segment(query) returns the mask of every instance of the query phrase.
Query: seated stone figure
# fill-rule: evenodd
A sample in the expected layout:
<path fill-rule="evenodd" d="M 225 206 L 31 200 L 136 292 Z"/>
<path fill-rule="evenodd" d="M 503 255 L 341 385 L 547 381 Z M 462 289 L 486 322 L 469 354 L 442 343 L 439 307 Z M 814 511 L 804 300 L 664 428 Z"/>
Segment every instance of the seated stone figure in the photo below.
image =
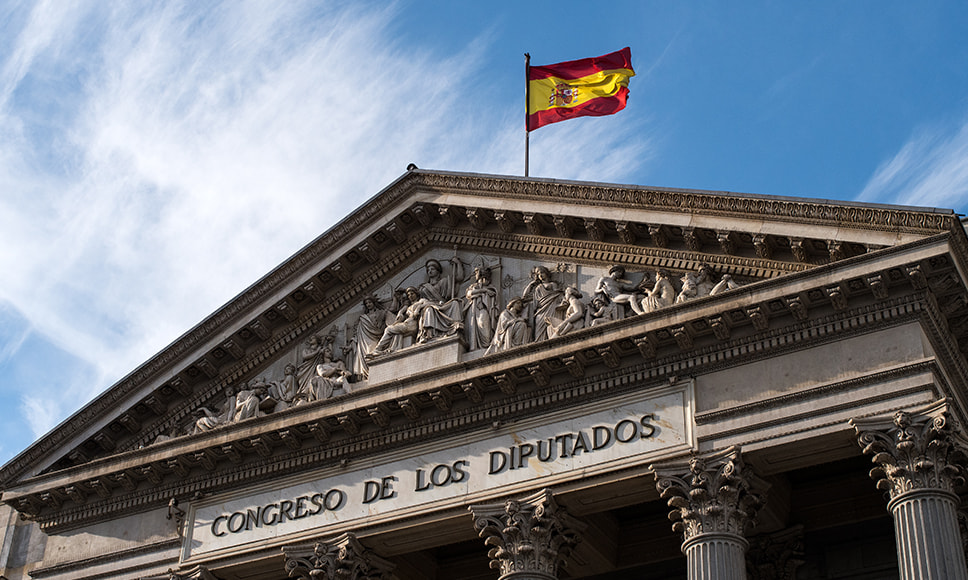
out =
<path fill-rule="evenodd" d="M 614 303 L 619 304 L 628 304 L 636 314 L 643 314 L 640 303 L 642 297 L 635 292 L 635 288 L 630 281 L 625 279 L 626 269 L 618 264 L 610 268 L 607 274 L 599 279 L 596 289 L 596 292 L 603 294 Z"/>
<path fill-rule="evenodd" d="M 424 305 L 421 300 L 416 287 L 409 287 L 405 290 L 408 302 L 398 313 L 394 322 L 385 328 L 382 336 L 370 355 L 378 355 L 393 351 L 394 342 L 399 342 L 398 338 L 405 337 L 416 337 L 419 330 L 422 311 Z"/>
<path fill-rule="evenodd" d="M 508 304 L 505 310 L 500 314 L 491 343 L 484 355 L 486 355 L 502 351 L 525 344 L 530 341 L 530 329 L 525 319 L 522 315 L 524 308 L 524 301 L 520 298 L 514 298 Z"/>
<path fill-rule="evenodd" d="M 585 304 L 581 302 L 582 294 L 575 286 L 570 286 L 565 289 L 564 295 L 559 312 L 563 311 L 561 317 L 549 317 L 546 322 L 549 328 L 548 333 L 550 338 L 562 336 L 573 330 L 579 329 L 584 327 L 585 317 Z"/>

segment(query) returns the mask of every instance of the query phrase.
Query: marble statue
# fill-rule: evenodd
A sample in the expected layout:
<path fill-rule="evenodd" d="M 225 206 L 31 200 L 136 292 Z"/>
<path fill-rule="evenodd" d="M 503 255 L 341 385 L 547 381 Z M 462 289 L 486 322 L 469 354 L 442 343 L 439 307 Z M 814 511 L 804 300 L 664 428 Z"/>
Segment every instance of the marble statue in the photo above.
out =
<path fill-rule="evenodd" d="M 661 269 L 656 272 L 656 280 L 652 290 L 645 290 L 645 296 L 641 302 L 641 310 L 645 313 L 652 312 L 661 308 L 672 305 L 676 298 L 676 293 L 671 281 L 670 273 L 667 270 Z"/>
<path fill-rule="evenodd" d="M 486 355 L 507 350 L 530 342 L 529 328 L 527 322 L 523 316 L 524 306 L 524 300 L 520 298 L 513 298 L 501 313 L 490 345 L 485 352 Z"/>
<path fill-rule="evenodd" d="M 563 292 L 558 283 L 552 280 L 550 271 L 545 266 L 535 266 L 531 272 L 531 279 L 522 294 L 522 298 L 531 302 L 533 313 L 531 317 L 534 341 L 544 340 L 548 338 L 548 324 L 546 320 L 552 316 L 560 304 Z"/>
<path fill-rule="evenodd" d="M 550 318 L 546 321 L 549 326 L 549 337 L 552 338 L 565 335 L 573 330 L 579 329 L 584 327 L 586 307 L 581 300 L 582 294 L 575 286 L 568 286 L 564 292 L 564 297 L 561 304 L 564 308 L 564 312 L 562 318 Z"/>
<path fill-rule="evenodd" d="M 636 289 L 629 280 L 625 279 L 626 271 L 624 267 L 619 265 L 614 265 L 609 270 L 607 274 L 599 278 L 596 288 L 596 292 L 603 294 L 612 302 L 618 304 L 628 304 L 637 315 L 643 313 L 640 303 L 641 299 L 640 295 L 635 292 Z"/>
<path fill-rule="evenodd" d="M 466 342 L 468 352 L 487 348 L 490 344 L 494 331 L 494 327 L 499 314 L 496 307 L 497 297 L 497 291 L 491 282 L 491 269 L 481 266 L 474 269 L 474 280 L 465 291 L 464 313 L 463 317 Z"/>

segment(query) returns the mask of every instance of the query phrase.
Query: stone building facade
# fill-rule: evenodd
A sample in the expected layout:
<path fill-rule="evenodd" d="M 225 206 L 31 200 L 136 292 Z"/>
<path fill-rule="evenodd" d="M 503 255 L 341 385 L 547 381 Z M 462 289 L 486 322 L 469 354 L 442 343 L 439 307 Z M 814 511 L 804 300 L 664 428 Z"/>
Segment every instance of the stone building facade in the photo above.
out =
<path fill-rule="evenodd" d="M 967 580 L 963 514 L 968 324 L 968 237 L 952 211 L 761 196 L 427 171 L 413 169 L 0 469 L 0 574 L 9 579 L 271 580 L 285 578 L 432 579 L 825 579 L 938 578 Z"/>

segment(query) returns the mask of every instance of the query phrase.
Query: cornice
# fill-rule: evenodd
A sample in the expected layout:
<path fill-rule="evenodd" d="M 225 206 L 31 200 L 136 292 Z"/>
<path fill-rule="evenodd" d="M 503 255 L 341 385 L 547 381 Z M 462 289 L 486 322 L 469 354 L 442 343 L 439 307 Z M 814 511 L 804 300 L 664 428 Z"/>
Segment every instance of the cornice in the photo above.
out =
<path fill-rule="evenodd" d="M 423 187 L 437 191 L 484 197 L 498 195 L 504 198 L 527 200 L 559 199 L 580 201 L 616 207 L 647 207 L 661 210 L 741 217 L 767 216 L 772 220 L 794 223 L 822 224 L 864 230 L 887 229 L 900 232 L 928 235 L 949 231 L 961 227 L 956 215 L 948 210 L 930 211 L 918 208 L 764 196 L 734 193 L 615 185 L 565 181 L 505 178 L 497 179 L 487 176 L 421 172 L 420 180 Z"/>

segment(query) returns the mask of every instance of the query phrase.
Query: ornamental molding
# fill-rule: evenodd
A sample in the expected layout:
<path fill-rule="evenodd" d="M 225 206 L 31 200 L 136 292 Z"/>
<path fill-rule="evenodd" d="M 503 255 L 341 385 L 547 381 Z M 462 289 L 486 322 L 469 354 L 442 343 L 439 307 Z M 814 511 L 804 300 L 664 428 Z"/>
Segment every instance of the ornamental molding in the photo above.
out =
<path fill-rule="evenodd" d="M 200 491 L 235 489 L 267 474 L 280 476 L 313 466 L 334 465 L 345 460 L 434 439 L 441 436 L 480 428 L 504 417 L 541 413 L 575 404 L 575 400 L 616 396 L 647 386 L 664 384 L 677 375 L 705 373 L 856 334 L 868 333 L 871 327 L 917 320 L 923 310 L 917 294 L 909 294 L 849 311 L 850 316 L 836 315 L 819 318 L 810 326 L 800 323 L 742 337 L 734 333 L 727 343 L 715 341 L 689 352 L 670 350 L 671 338 L 660 347 L 665 353 L 653 360 L 641 361 L 640 349 L 628 338 L 612 338 L 612 346 L 626 366 L 611 370 L 603 364 L 597 367 L 601 372 L 589 375 L 587 369 L 600 362 L 598 351 L 570 349 L 567 356 L 545 359 L 555 381 L 541 389 L 530 384 L 533 378 L 519 361 L 520 355 L 495 354 L 508 359 L 501 372 L 512 375 L 516 388 L 505 392 L 502 381 L 486 375 L 475 380 L 475 386 L 487 396 L 483 404 L 472 402 L 462 380 L 448 387 L 457 409 L 449 412 L 437 411 L 429 399 L 404 424 L 398 421 L 354 436 L 337 438 L 320 446 L 305 438 L 299 450 L 281 453 L 287 447 L 280 442 L 273 443 L 274 455 L 244 461 L 240 456 L 229 464 L 223 461 L 215 471 L 192 469 L 202 447 L 208 460 L 228 457 L 224 441 L 235 431 L 243 434 L 275 420 L 271 415 L 192 439 L 176 439 L 131 453 L 150 455 L 152 451 L 178 450 L 186 441 L 194 444 L 184 464 L 191 473 L 175 482 L 169 479 L 169 469 L 153 459 L 144 465 L 153 466 L 158 482 L 149 489 L 115 490 L 110 498 L 89 497 L 84 505 L 69 505 L 36 519 L 43 529 L 66 529 L 103 515 L 140 512 L 173 497 L 186 498 Z M 305 412 L 292 415 L 285 427 L 288 436 L 326 420 L 324 408 Z M 575 355 L 584 362 L 586 376 L 573 377 L 564 359 Z M 645 316 L 614 323 L 619 327 L 640 328 Z M 365 393 L 377 398 L 394 384 L 390 384 Z M 205 439 L 221 442 L 210 454 L 204 444 Z M 239 442 L 231 445 L 236 455 L 241 451 L 254 458 Z M 579 332 L 562 338 L 582 343 Z M 263 444 L 273 431 L 261 428 Z M 422 396 L 415 393 L 404 398 L 411 403 Z"/>
<path fill-rule="evenodd" d="M 336 537 L 315 542 L 312 546 L 290 547 L 281 548 L 285 558 L 285 570 L 290 578 L 298 578 L 302 580 L 393 580 L 397 577 L 393 573 L 394 565 L 363 546 L 353 533 L 344 533 Z"/>
<path fill-rule="evenodd" d="M 685 543 L 705 534 L 726 534 L 741 538 L 745 538 L 745 528 L 754 523 L 755 514 L 762 504 L 760 495 L 752 491 L 752 473 L 745 467 L 739 447 L 731 447 L 721 451 L 704 455 L 694 455 L 688 459 L 653 465 L 649 468 L 655 473 L 657 491 L 670 507 L 669 518 L 673 523 L 672 530 L 681 534 Z"/>
<path fill-rule="evenodd" d="M 700 212 L 704 214 L 744 217 L 751 215 L 769 216 L 771 220 L 802 223 L 820 223 L 828 225 L 832 222 L 857 230 L 870 230 L 887 228 L 920 234 L 952 231 L 962 226 L 954 213 L 930 212 L 855 204 L 818 200 L 783 198 L 734 193 L 628 186 L 617 187 L 612 185 L 532 179 L 495 179 L 484 176 L 451 174 L 440 172 L 420 174 L 422 185 L 435 191 L 481 197 L 492 197 L 496 194 L 508 198 L 545 201 L 549 198 L 582 201 L 618 207 L 636 206 L 676 212 Z"/>
<path fill-rule="evenodd" d="M 88 569 L 92 567 L 121 562 L 126 559 L 154 553 L 159 553 L 158 557 L 152 561 L 154 565 L 169 563 L 177 564 L 178 556 L 176 551 L 181 545 L 181 538 L 173 538 L 159 542 L 139 546 L 114 552 L 106 556 L 98 556 L 52 566 L 32 569 L 29 573 L 31 578 L 43 578 L 71 573 L 78 570 Z M 111 568 L 116 572 L 124 572 L 142 570 L 144 566 L 134 566 L 124 569 L 115 566 Z M 167 556 L 160 555 L 169 550 L 171 555 Z M 170 575 L 166 574 L 160 578 L 167 580 Z"/>
<path fill-rule="evenodd" d="M 929 405 L 909 410 L 898 410 L 893 415 L 851 420 L 850 425 L 855 429 L 859 443 L 865 455 L 870 455 L 875 466 L 869 474 L 876 480 L 878 489 L 885 491 L 892 502 L 910 493 L 922 491 L 940 491 L 954 495 L 956 487 L 965 483 L 964 454 L 967 448 L 964 439 L 958 436 L 960 429 L 949 414 L 949 399 L 942 399 Z"/>
<path fill-rule="evenodd" d="M 491 547 L 488 553 L 491 568 L 500 571 L 500 578 L 545 578 L 551 580 L 558 578 L 558 567 L 565 567 L 571 551 L 580 540 L 580 534 L 586 526 L 569 515 L 566 509 L 558 505 L 550 489 L 544 489 L 520 499 L 509 499 L 504 502 L 477 505 L 468 507 L 474 518 L 474 527 L 486 545 Z"/>

